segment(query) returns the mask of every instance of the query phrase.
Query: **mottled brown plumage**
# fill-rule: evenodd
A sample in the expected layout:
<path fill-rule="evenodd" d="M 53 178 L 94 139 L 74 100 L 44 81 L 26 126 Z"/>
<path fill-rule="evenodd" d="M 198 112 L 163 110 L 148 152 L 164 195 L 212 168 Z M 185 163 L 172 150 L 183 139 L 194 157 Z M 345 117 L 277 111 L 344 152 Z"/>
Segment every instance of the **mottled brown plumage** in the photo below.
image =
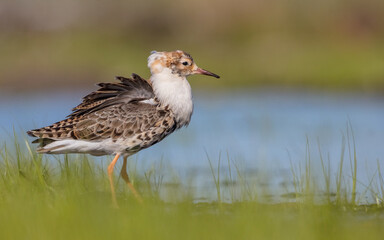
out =
<path fill-rule="evenodd" d="M 110 139 L 126 146 L 125 151 L 129 155 L 141 149 L 146 148 L 158 142 L 175 130 L 177 126 L 172 112 L 165 106 L 154 100 L 154 94 L 152 88 L 148 82 L 137 75 L 133 73 L 132 78 L 116 77 L 121 82 L 115 83 L 99 83 L 100 88 L 84 97 L 83 102 L 73 109 L 73 111 L 66 119 L 46 127 L 29 131 L 28 135 L 39 138 L 33 143 L 40 143 L 39 152 L 48 153 L 56 149 L 43 148 L 48 144 L 54 141 L 67 139 L 91 141 L 99 141 Z M 109 153 L 98 152 L 94 155 L 103 155 Z M 152 99 L 152 104 L 144 101 Z"/>

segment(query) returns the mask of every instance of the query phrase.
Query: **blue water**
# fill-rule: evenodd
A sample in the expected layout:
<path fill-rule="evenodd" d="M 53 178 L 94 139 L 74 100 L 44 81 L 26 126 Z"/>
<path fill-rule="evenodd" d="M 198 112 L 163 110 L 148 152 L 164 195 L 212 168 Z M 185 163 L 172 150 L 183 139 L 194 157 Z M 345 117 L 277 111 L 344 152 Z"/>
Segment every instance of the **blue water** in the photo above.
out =
<path fill-rule="evenodd" d="M 281 174 L 290 174 L 292 164 L 297 167 L 305 162 L 307 146 L 305 141 L 309 140 L 309 150 L 313 167 L 320 169 L 319 145 L 325 160 L 329 159 L 331 168 L 336 171 L 339 162 L 342 146 L 342 136 L 347 136 L 347 122 L 351 123 L 356 146 L 356 151 L 358 162 L 358 178 L 367 184 L 377 168 L 377 161 L 384 160 L 384 98 L 376 96 L 362 96 L 355 94 L 335 94 L 316 92 L 272 90 L 268 89 L 242 91 L 217 93 L 199 92 L 194 94 L 195 108 L 190 126 L 180 130 L 156 145 L 139 153 L 136 157 L 137 161 L 148 167 L 161 161 L 170 165 L 179 174 L 209 172 L 208 156 L 216 166 L 220 154 L 224 170 L 228 157 L 246 170 L 257 170 L 274 173 L 276 177 L 283 181 Z M 43 92 L 36 94 L 27 94 L 10 97 L 3 94 L 0 98 L 0 137 L 2 141 L 13 134 L 13 127 L 18 134 L 33 128 L 45 126 L 62 119 L 70 113 L 70 109 L 79 103 L 81 98 L 87 90 L 71 92 Z M 345 153 L 346 169 L 349 169 L 348 146 Z M 352 131 L 348 131 L 350 143 L 353 147 Z"/>

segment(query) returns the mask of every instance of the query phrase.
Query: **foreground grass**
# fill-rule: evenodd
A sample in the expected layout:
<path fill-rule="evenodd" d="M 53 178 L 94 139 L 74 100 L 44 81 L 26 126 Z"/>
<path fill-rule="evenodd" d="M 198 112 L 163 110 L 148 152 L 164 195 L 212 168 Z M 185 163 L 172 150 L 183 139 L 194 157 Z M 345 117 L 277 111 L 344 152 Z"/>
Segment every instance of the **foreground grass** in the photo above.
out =
<path fill-rule="evenodd" d="M 196 203 L 192 192 L 187 191 L 188 187 L 176 182 L 176 189 L 162 193 L 168 200 L 164 201 L 159 192 L 161 179 L 156 174 L 147 172 L 142 176 L 133 174 L 136 185 L 143 195 L 145 203 L 141 205 L 136 202 L 130 193 L 116 176 L 120 209 L 112 208 L 108 182 L 103 164 L 99 165 L 83 156 L 57 159 L 47 159 L 28 151 L 24 153 L 16 143 L 16 152 L 10 151 L 5 147 L 1 150 L 0 163 L 0 239 L 363 239 L 382 239 L 384 232 L 384 212 L 381 204 L 369 205 L 358 205 L 352 197 L 338 198 L 338 201 L 316 201 L 311 197 L 300 199 L 291 203 L 283 202 L 273 204 L 260 201 L 256 197 L 252 200 L 245 198 L 228 203 L 219 201 Z M 317 190 L 304 183 L 309 179 L 301 181 L 294 170 L 297 188 L 296 195 L 308 194 Z M 211 163 L 214 179 L 218 193 L 225 191 L 221 185 L 219 177 Z M 249 184 L 244 181 L 239 181 L 241 190 Z M 341 190 L 338 195 L 345 195 Z M 349 195 L 357 195 L 353 192 Z"/>

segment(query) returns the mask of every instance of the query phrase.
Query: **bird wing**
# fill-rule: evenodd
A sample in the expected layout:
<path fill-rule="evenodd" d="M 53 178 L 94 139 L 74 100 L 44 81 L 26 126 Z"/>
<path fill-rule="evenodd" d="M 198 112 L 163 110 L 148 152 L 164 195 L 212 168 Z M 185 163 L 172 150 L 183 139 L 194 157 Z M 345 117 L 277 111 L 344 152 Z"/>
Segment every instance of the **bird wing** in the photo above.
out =
<path fill-rule="evenodd" d="M 150 135 L 156 135 L 161 134 L 174 124 L 174 120 L 170 111 L 158 108 L 156 105 L 138 102 L 127 104 L 117 104 L 95 112 L 85 116 L 72 127 L 73 134 L 76 139 L 92 140 L 94 141 L 106 139 L 111 139 L 115 142 L 118 138 L 127 139 L 133 136 L 137 136 L 142 135 L 143 140 Z"/>
<path fill-rule="evenodd" d="M 73 109 L 73 112 L 64 120 L 47 127 L 28 131 L 29 136 L 41 138 L 33 141 L 42 143 L 41 139 L 48 142 L 47 139 L 51 140 L 70 139 L 99 140 L 110 138 L 115 140 L 122 135 L 125 137 L 143 132 L 148 131 L 153 127 L 160 124 L 170 125 L 173 124 L 173 118 L 167 109 L 158 109 L 156 105 L 144 103 L 141 101 L 153 98 L 154 94 L 152 88 L 148 82 L 134 73 L 131 78 L 116 77 L 121 83 L 99 83 L 100 89 L 85 96 L 82 103 Z"/>
<path fill-rule="evenodd" d="M 74 111 L 67 117 L 75 117 L 91 113 L 95 111 L 99 110 L 118 103 L 129 103 L 135 101 L 139 101 L 153 98 L 155 96 L 153 90 L 151 86 L 147 81 L 136 74 L 132 74 L 132 78 L 127 78 L 119 76 L 115 78 L 121 82 L 115 83 L 98 83 L 99 89 L 83 97 L 83 102 L 71 110 Z"/>

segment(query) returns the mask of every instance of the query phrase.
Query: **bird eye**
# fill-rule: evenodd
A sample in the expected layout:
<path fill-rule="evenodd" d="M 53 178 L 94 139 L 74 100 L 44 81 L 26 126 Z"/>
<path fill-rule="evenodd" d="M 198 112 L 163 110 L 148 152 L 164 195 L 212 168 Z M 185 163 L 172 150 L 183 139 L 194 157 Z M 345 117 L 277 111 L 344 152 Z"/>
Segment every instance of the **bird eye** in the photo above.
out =
<path fill-rule="evenodd" d="M 186 61 L 182 63 L 185 67 L 186 66 L 188 65 L 188 62 Z"/>

